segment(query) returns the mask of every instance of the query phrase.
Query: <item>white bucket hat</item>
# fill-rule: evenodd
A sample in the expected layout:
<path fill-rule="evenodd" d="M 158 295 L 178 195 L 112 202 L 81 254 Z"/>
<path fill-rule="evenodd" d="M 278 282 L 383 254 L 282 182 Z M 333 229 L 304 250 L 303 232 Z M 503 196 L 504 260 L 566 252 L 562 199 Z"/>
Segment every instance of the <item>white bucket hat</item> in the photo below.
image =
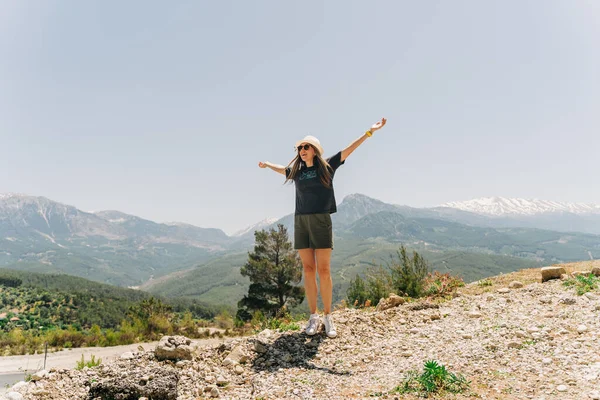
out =
<path fill-rule="evenodd" d="M 315 137 L 310 135 L 306 135 L 303 139 L 296 142 L 295 146 L 296 150 L 301 144 L 305 144 L 306 143 L 310 144 L 315 148 L 316 148 L 320 155 L 323 156 L 324 152 L 319 140 Z"/>

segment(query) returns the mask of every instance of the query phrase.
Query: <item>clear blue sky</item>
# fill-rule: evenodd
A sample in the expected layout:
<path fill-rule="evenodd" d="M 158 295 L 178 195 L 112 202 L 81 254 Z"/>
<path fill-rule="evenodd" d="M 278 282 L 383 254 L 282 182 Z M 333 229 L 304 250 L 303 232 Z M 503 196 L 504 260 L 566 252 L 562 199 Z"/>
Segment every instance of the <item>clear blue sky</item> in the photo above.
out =
<path fill-rule="evenodd" d="M 287 164 L 293 156 L 293 142 L 309 133 L 319 137 L 328 156 L 343 148 L 384 115 L 389 124 L 355 152 L 335 176 L 337 202 L 349 193 L 362 193 L 388 202 L 421 207 L 491 195 L 600 203 L 600 1 L 551 1 L 226 1 L 104 1 L 98 2 L 5 0 L 0 10 L 0 192 L 16 192 L 43 196 L 88 210 L 116 209 L 160 222 L 181 221 L 205 227 L 219 227 L 230 233 L 262 219 L 294 212 L 294 186 L 284 186 L 281 175 L 257 167 L 258 160 Z"/>

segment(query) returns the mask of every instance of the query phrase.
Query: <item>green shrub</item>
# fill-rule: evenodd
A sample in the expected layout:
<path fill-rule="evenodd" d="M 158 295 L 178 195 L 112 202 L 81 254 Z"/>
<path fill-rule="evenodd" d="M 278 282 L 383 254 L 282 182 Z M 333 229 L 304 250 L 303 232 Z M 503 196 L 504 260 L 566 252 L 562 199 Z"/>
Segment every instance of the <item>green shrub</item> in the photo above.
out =
<path fill-rule="evenodd" d="M 477 283 L 480 287 L 484 287 L 491 286 L 493 285 L 493 281 L 490 279 L 484 279 L 477 282 Z"/>
<path fill-rule="evenodd" d="M 460 287 L 465 286 L 464 281 L 460 278 L 453 276 L 448 273 L 442 274 L 436 271 L 432 274 L 428 274 L 425 280 L 424 287 L 424 294 L 429 297 L 439 297 L 444 298 L 452 295 Z"/>
<path fill-rule="evenodd" d="M 381 298 L 387 298 L 390 293 L 394 291 L 392 279 L 392 275 L 382 267 L 370 268 L 367 272 L 367 294 L 371 306 L 376 306 L 379 302 Z"/>
<path fill-rule="evenodd" d="M 84 357 L 83 353 L 80 361 L 77 361 L 76 368 L 74 369 L 81 370 L 85 367 L 91 368 L 100 365 L 102 361 L 100 357 L 96 360 L 94 355 L 91 355 L 91 359 L 90 360 L 86 362 L 84 358 Z"/>
<path fill-rule="evenodd" d="M 348 301 L 348 304 L 352 305 L 356 307 L 363 307 L 366 301 L 369 299 L 367 289 L 367 285 L 364 279 L 359 276 L 361 275 L 356 275 L 355 278 L 350 281 L 350 284 L 346 292 Z"/>
<path fill-rule="evenodd" d="M 405 246 L 401 246 L 401 248 L 397 253 L 398 261 L 393 261 L 390 266 L 392 286 L 396 294 L 408 296 L 414 298 L 418 298 L 423 294 L 424 280 L 427 275 L 429 267 L 423 257 L 414 250 L 412 258 L 408 256 Z"/>
<path fill-rule="evenodd" d="M 575 287 L 577 295 L 582 295 L 588 292 L 594 291 L 598 289 L 600 278 L 590 273 L 589 275 L 578 275 L 565 281 L 564 284 L 567 287 Z"/>
<path fill-rule="evenodd" d="M 446 392 L 455 393 L 461 393 L 469 387 L 470 383 L 466 378 L 461 375 L 457 375 L 448 371 L 446 367 L 433 360 L 425 361 L 423 370 L 420 374 L 416 371 L 409 371 L 406 378 L 402 384 L 396 387 L 393 391 L 395 393 L 417 393 L 426 397 L 434 393 Z"/>
<path fill-rule="evenodd" d="M 368 269 L 364 279 L 358 275 L 351 281 L 346 293 L 349 306 L 361 307 L 377 305 L 381 298 L 387 298 L 390 293 L 396 293 L 397 295 L 417 298 L 425 296 L 446 298 L 454 293 L 458 287 L 464 286 L 464 282 L 461 278 L 453 276 L 447 273 L 443 274 L 437 272 L 429 273 L 429 268 L 425 259 L 415 251 L 411 258 L 407 253 L 406 248 L 403 245 L 397 253 L 397 259 L 393 258 L 386 268 L 381 267 Z"/>

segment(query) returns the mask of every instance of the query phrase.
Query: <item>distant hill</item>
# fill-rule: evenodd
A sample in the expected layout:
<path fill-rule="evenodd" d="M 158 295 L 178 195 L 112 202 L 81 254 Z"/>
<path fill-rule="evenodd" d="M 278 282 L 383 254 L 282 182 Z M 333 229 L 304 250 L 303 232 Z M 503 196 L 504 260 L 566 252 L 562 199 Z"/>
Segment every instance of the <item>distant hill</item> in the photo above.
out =
<path fill-rule="evenodd" d="M 49 274 L 29 273 L 4 269 L 0 269 L 0 299 L 1 303 L 0 316 L 5 317 L 0 320 L 0 325 L 4 327 L 9 324 L 26 328 L 37 328 L 41 326 L 46 329 L 50 327 L 61 327 L 72 324 L 78 324 L 89 327 L 93 324 L 108 328 L 114 328 L 118 326 L 130 306 L 144 299 L 151 297 L 149 293 L 128 289 L 116 287 L 62 274 Z M 18 318 L 11 323 L 11 318 Z"/>
<path fill-rule="evenodd" d="M 62 327 L 74 324 L 88 328 L 94 324 L 104 328 L 117 328 L 125 316 L 130 307 L 155 295 L 142 291 L 117 287 L 63 274 L 50 274 L 34 273 L 4 269 L 0 269 L 0 326 L 8 331 L 11 327 L 40 328 Z M 212 318 L 220 309 L 189 299 L 179 297 L 166 302 L 177 311 L 190 310 L 199 318 Z"/>

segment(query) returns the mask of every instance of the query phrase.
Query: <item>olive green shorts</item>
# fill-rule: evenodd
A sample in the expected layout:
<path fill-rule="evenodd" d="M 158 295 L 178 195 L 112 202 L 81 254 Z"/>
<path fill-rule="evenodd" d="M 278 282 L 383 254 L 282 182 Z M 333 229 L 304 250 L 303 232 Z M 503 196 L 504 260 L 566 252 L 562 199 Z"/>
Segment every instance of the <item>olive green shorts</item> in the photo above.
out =
<path fill-rule="evenodd" d="M 309 214 L 295 215 L 294 226 L 294 249 L 304 249 L 308 248 L 315 249 L 333 248 L 333 239 L 331 215 L 328 212 L 323 214 Z"/>

